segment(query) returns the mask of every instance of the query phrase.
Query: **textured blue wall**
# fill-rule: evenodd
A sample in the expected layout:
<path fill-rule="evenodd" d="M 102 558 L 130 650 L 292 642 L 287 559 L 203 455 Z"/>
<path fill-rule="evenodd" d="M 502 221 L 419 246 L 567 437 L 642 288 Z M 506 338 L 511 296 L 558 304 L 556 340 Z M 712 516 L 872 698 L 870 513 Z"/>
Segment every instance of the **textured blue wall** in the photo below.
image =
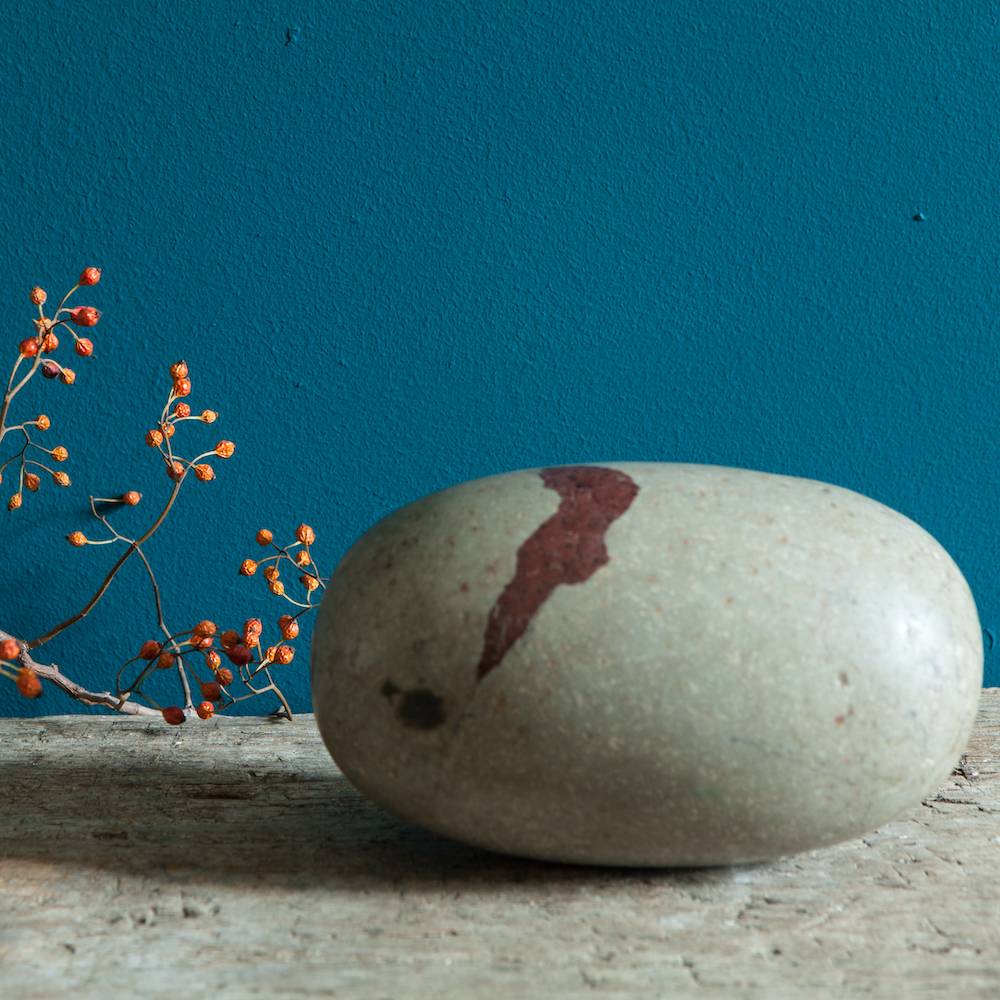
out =
<path fill-rule="evenodd" d="M 32 635 L 77 609 L 112 559 L 107 548 L 70 549 L 65 533 L 89 529 L 86 495 L 140 488 L 147 500 L 116 515 L 122 531 L 137 531 L 169 484 L 142 440 L 169 386 L 165 366 L 183 356 L 194 375 L 193 405 L 221 411 L 214 427 L 186 424 L 187 455 L 231 437 L 238 451 L 212 484 L 191 483 L 149 554 L 161 568 L 168 618 L 178 629 L 204 616 L 226 624 L 286 610 L 262 585 L 234 575 L 260 524 L 287 534 L 303 519 L 317 528 L 327 571 L 357 535 L 392 508 L 451 483 L 514 468 L 600 459 L 678 460 L 741 466 L 826 480 L 867 494 L 918 521 L 949 549 L 971 583 L 985 627 L 1000 630 L 997 559 L 997 196 L 998 20 L 990 4 L 672 1 L 668 3 L 486 2 L 167 2 L 78 4 L 67 0 L 12 0 L 0 40 L 3 283 L 9 361 L 31 326 L 27 290 L 37 282 L 56 294 L 87 264 L 103 266 L 103 282 L 79 301 L 105 310 L 76 385 L 34 384 L 22 412 L 52 416 L 47 442 L 70 448 L 71 489 L 44 488 L 12 516 L 1 511 L 6 563 L 0 594 L 2 626 Z M 135 566 L 91 617 L 43 650 L 83 683 L 104 686 L 141 639 L 155 635 L 152 601 Z M 0 686 L 0 713 L 73 711 L 56 692 L 31 704 Z M 295 709 L 309 709 L 305 644 L 285 676 Z M 1000 684 L 1000 649 L 987 654 L 987 683 Z"/>

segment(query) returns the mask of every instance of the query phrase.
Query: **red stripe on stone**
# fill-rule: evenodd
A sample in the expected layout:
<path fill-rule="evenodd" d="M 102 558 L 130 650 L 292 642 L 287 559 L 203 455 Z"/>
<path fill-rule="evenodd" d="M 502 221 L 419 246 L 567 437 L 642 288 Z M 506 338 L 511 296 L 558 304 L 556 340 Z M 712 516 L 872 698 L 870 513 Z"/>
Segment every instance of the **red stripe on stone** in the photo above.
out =
<path fill-rule="evenodd" d="M 515 574 L 491 609 L 484 637 L 484 647 L 476 673 L 479 680 L 500 664 L 508 651 L 527 629 L 533 617 L 558 585 L 582 583 L 609 560 L 604 537 L 609 526 L 629 508 L 640 489 L 630 477 L 616 470 L 590 466 L 569 466 L 542 470 L 540 474 L 545 486 L 556 491 L 562 499 L 557 512 L 537 529 L 518 549 Z"/>

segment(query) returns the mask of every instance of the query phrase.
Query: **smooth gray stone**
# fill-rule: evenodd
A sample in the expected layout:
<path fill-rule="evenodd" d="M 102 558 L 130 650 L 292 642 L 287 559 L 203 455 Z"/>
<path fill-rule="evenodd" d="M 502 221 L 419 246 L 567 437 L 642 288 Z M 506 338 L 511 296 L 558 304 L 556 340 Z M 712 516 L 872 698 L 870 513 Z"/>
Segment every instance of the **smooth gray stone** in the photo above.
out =
<path fill-rule="evenodd" d="M 972 731 L 982 680 L 982 634 L 972 594 L 953 560 L 931 536 L 908 518 L 857 493 L 815 481 L 722 467 L 652 463 L 599 464 L 510 473 L 461 484 L 407 505 L 376 524 L 348 552 L 332 577 L 317 616 L 312 647 L 312 690 L 317 723 L 333 758 L 356 787 L 393 814 L 441 834 L 502 852 L 548 860 L 638 866 L 685 866 L 748 862 L 820 847 L 874 829 L 916 804 L 946 778 Z"/>

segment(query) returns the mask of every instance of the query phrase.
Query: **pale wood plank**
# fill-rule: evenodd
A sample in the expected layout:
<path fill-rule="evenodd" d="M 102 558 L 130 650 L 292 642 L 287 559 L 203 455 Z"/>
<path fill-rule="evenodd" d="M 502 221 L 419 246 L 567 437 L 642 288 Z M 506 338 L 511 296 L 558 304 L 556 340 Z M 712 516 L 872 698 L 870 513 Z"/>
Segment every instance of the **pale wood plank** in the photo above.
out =
<path fill-rule="evenodd" d="M 960 767 L 937 793 L 909 815 L 861 839 L 768 864 L 689 871 L 578 868 L 505 858 L 437 838 L 389 817 L 353 791 L 331 762 L 309 715 L 287 722 L 221 719 L 176 729 L 155 721 L 87 716 L 0 721 L 0 998 L 180 997 L 210 991 L 214 997 L 646 997 L 771 999 L 789 997 L 997 997 L 1000 986 L 1000 690 L 984 691 L 977 727 Z"/>

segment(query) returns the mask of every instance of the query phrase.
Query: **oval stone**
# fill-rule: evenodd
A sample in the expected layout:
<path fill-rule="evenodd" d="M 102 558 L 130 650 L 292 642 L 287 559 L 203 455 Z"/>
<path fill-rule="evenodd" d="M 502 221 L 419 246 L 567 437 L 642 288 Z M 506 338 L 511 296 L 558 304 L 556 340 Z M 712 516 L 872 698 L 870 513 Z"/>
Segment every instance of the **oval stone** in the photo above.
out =
<path fill-rule="evenodd" d="M 310 660 L 317 725 L 334 759 L 355 787 L 394 815 L 441 834 L 497 851 L 555 861 L 644 866 L 695 866 L 754 861 L 819 847 L 871 830 L 917 804 L 949 774 L 971 731 L 982 681 L 982 633 L 970 588 L 946 551 L 919 525 L 870 498 L 821 482 L 732 468 L 664 463 L 602 463 L 513 472 L 461 484 L 411 503 L 377 523 L 347 553 L 331 579 L 318 612 Z"/>

